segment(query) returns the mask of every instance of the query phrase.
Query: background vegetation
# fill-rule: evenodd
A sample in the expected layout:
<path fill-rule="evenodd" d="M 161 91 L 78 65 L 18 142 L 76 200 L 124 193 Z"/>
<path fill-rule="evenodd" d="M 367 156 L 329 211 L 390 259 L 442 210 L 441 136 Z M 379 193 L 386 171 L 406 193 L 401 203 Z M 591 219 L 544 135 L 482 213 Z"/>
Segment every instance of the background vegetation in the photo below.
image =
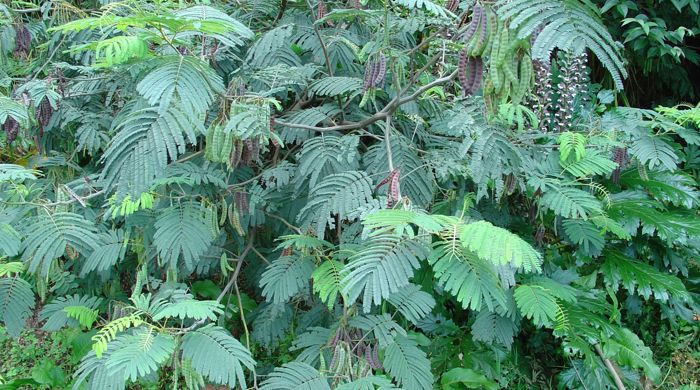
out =
<path fill-rule="evenodd" d="M 5 0 L 0 12 L 0 389 L 30 388 L 121 389 L 201 389 L 207 386 L 249 389 L 559 389 L 694 388 L 700 385 L 699 317 L 700 235 L 698 176 L 700 165 L 698 41 L 700 2 L 692 0 L 627 1 L 567 0 L 386 0 L 126 1 Z"/>

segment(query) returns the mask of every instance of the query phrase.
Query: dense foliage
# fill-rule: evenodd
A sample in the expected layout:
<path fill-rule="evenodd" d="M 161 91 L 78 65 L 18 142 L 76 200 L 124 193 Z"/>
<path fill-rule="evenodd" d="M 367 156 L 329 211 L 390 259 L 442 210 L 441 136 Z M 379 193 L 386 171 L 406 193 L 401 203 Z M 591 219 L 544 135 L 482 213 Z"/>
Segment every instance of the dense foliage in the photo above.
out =
<path fill-rule="evenodd" d="M 71 348 L 64 362 L 43 359 L 28 379 L 3 366 L 4 389 L 27 385 L 78 389 L 173 388 L 200 389 L 209 384 L 245 389 L 401 389 L 528 388 L 617 389 L 667 385 L 679 351 L 698 349 L 699 237 L 700 106 L 686 105 L 633 108 L 628 105 L 697 97 L 691 79 L 700 56 L 688 40 L 700 30 L 697 1 L 496 0 L 251 1 L 12 1 L 0 6 L 0 319 L 8 336 L 46 340 L 46 331 Z M 659 82 L 647 91 L 639 80 L 658 76 Z M 690 367 L 697 351 L 680 364 Z"/>

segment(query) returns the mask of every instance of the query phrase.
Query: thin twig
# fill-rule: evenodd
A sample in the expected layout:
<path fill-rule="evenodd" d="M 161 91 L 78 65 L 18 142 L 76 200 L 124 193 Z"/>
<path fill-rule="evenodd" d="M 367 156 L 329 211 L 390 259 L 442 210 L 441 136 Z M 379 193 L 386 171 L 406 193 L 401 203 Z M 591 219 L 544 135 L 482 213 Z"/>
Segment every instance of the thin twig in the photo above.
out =
<path fill-rule="evenodd" d="M 402 98 L 398 95 L 388 103 L 383 109 L 371 116 L 359 122 L 347 122 L 343 124 L 326 127 L 319 127 L 285 122 L 277 120 L 276 123 L 281 126 L 320 132 L 343 131 L 353 130 L 363 128 L 377 121 L 385 119 L 394 112 L 397 108 L 406 103 L 414 100 L 426 91 L 438 85 L 448 82 L 455 78 L 457 74 L 456 70 L 449 75 L 434 80 L 418 89 L 408 97 Z"/>
<path fill-rule="evenodd" d="M 615 383 L 618 390 L 626 390 L 626 389 L 612 361 L 604 356 L 603 352 L 599 344 L 594 344 L 594 348 L 598 354 L 604 362 Z"/>

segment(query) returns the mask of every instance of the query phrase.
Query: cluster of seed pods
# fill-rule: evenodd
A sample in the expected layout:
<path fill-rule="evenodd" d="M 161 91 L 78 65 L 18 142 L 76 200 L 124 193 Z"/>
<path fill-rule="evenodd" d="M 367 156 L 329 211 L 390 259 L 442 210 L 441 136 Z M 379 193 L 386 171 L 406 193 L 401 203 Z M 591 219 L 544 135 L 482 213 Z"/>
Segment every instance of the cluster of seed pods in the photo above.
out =
<path fill-rule="evenodd" d="M 612 160 L 617 164 L 617 167 L 612 171 L 611 175 L 611 179 L 615 184 L 619 183 L 621 171 L 628 165 L 630 159 L 628 153 L 627 148 L 620 148 L 618 147 L 613 150 Z"/>
<path fill-rule="evenodd" d="M 386 73 L 386 57 L 381 52 L 376 60 L 367 61 L 365 68 L 363 84 L 362 91 L 365 92 L 370 88 L 380 88 L 384 86 L 385 79 Z"/>

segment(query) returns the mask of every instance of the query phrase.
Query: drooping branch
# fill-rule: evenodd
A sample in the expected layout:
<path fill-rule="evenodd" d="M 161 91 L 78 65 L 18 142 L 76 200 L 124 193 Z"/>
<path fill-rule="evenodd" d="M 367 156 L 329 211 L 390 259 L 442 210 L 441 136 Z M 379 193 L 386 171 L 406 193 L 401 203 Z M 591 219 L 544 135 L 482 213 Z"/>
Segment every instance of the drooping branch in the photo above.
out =
<path fill-rule="evenodd" d="M 457 70 L 448 75 L 437 79 L 419 88 L 412 94 L 406 97 L 402 98 L 398 95 L 388 103 L 382 110 L 363 120 L 358 122 L 345 122 L 342 124 L 325 127 L 311 126 L 307 125 L 290 123 L 278 120 L 275 122 L 279 125 L 287 127 L 319 132 L 346 131 L 360 129 L 380 120 L 384 120 L 402 105 L 416 99 L 426 91 L 438 85 L 443 84 L 452 80 L 457 76 Z"/>

